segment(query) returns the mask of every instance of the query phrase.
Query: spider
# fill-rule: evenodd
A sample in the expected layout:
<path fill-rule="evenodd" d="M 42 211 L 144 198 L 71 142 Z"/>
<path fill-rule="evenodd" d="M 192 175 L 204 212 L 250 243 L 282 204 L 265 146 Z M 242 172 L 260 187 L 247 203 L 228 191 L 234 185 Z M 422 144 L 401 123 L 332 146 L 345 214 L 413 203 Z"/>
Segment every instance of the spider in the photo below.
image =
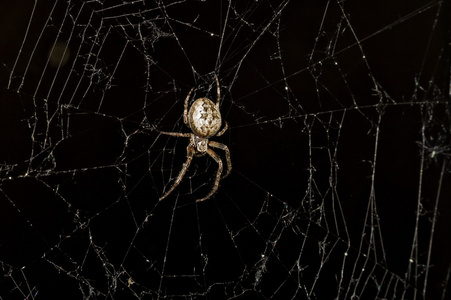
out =
<path fill-rule="evenodd" d="M 192 87 L 185 100 L 183 118 L 185 125 L 191 129 L 192 133 L 166 132 L 160 132 L 163 134 L 178 137 L 187 137 L 190 139 L 187 148 L 187 159 L 184 164 L 173 185 L 163 196 L 159 198 L 160 201 L 167 197 L 180 183 L 184 176 L 194 156 L 199 157 L 207 154 L 213 158 L 218 165 L 215 182 L 211 191 L 203 198 L 196 200 L 198 202 L 203 201 L 211 197 L 218 189 L 220 179 L 226 177 L 231 171 L 231 167 L 230 151 L 226 145 L 213 141 L 209 141 L 210 137 L 223 135 L 229 126 L 226 121 L 223 130 L 219 131 L 222 121 L 219 109 L 220 99 L 220 88 L 217 76 L 215 76 L 217 88 L 217 99 L 216 103 L 205 97 L 196 99 L 188 111 L 188 102 L 194 89 Z M 219 156 L 209 147 L 218 148 L 225 151 L 227 166 L 227 172 L 221 177 L 223 169 L 223 164 Z"/>

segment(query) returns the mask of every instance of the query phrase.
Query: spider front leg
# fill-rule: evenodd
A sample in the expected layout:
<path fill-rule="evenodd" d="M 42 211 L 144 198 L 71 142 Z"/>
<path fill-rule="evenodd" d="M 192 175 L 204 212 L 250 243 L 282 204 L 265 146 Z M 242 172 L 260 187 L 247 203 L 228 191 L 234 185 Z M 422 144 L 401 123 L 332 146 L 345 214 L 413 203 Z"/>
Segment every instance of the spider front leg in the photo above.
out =
<path fill-rule="evenodd" d="M 193 158 L 195 151 L 194 147 L 192 145 L 188 145 L 187 150 L 187 156 L 188 156 L 186 161 L 183 165 L 183 167 L 173 185 L 163 196 L 159 198 L 159 202 L 165 198 L 179 185 L 185 174 Z M 174 135 L 177 136 L 179 135 Z"/>
<path fill-rule="evenodd" d="M 196 202 L 200 202 L 206 200 L 212 196 L 217 190 L 219 185 L 219 180 L 220 182 L 221 175 L 223 168 L 223 164 L 220 158 L 213 150 L 209 149 L 207 149 L 207 154 L 213 158 L 218 164 L 218 168 L 214 185 L 212 189 L 208 195 L 200 199 L 196 200 Z"/>
<path fill-rule="evenodd" d="M 225 151 L 226 158 L 227 164 L 227 172 L 220 178 L 224 178 L 227 177 L 230 173 L 232 169 L 231 158 L 230 156 L 230 152 L 227 146 L 221 143 L 220 143 L 213 141 L 209 141 L 208 145 L 212 147 L 221 149 Z"/>

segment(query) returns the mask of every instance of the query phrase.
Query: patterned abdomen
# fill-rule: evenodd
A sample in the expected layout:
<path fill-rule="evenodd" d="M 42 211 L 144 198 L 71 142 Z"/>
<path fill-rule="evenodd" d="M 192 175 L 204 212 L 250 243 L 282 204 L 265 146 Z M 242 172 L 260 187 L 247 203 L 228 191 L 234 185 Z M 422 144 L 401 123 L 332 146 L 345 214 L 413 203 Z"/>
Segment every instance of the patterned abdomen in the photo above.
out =
<path fill-rule="evenodd" d="M 219 130 L 222 122 L 220 113 L 214 103 L 210 99 L 206 98 L 198 98 L 192 105 L 189 110 L 188 116 L 189 120 L 189 124 L 191 129 L 195 135 L 205 138 L 208 138 L 216 134 Z"/>

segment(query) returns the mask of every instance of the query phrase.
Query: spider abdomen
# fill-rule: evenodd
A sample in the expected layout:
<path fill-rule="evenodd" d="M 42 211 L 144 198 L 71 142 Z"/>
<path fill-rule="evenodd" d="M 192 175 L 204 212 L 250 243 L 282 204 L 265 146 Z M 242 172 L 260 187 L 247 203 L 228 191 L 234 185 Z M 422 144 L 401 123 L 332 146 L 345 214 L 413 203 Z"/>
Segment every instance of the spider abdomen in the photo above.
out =
<path fill-rule="evenodd" d="M 222 122 L 220 113 L 217 107 L 210 99 L 206 98 L 198 98 L 192 105 L 189 110 L 188 117 L 189 122 L 189 126 L 194 134 L 201 137 L 206 138 L 210 137 L 216 134 L 219 130 Z"/>

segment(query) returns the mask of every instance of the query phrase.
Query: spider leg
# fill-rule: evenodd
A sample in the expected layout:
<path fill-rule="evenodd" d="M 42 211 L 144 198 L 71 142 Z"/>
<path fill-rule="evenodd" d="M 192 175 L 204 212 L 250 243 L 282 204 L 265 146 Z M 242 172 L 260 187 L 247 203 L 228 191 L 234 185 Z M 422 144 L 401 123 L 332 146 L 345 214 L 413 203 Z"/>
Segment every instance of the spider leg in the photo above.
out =
<path fill-rule="evenodd" d="M 187 159 L 183 165 L 183 167 L 179 174 L 178 174 L 177 178 L 172 186 L 163 196 L 159 198 L 159 201 L 163 200 L 165 198 L 179 185 L 185 174 L 193 158 L 195 151 L 194 147 L 192 145 L 188 145 L 187 150 Z"/>
<path fill-rule="evenodd" d="M 220 99 L 220 87 L 218 79 L 216 74 L 215 73 L 215 78 L 217 86 L 217 101 L 216 105 L 219 109 Z"/>
<path fill-rule="evenodd" d="M 178 137 L 190 137 L 191 135 L 190 133 L 186 133 L 172 132 L 160 132 L 161 134 L 173 136 Z"/>
<path fill-rule="evenodd" d="M 188 123 L 188 101 L 192 92 L 194 89 L 194 87 L 193 87 L 188 94 L 185 100 L 184 107 L 184 120 L 185 126 L 186 124 L 189 128 Z"/>
<path fill-rule="evenodd" d="M 228 128 L 228 124 L 225 120 L 225 124 L 224 127 L 221 131 L 216 134 L 216 136 L 220 136 L 223 135 Z"/>
<path fill-rule="evenodd" d="M 209 149 L 207 149 L 207 154 L 213 158 L 218 164 L 218 168 L 214 185 L 212 189 L 208 195 L 203 198 L 196 200 L 196 202 L 200 202 L 205 200 L 211 197 L 217 190 L 219 185 L 220 177 L 222 172 L 223 166 L 223 164 L 220 158 L 213 150 Z"/>
<path fill-rule="evenodd" d="M 213 141 L 209 141 L 208 145 L 212 147 L 221 149 L 225 151 L 226 158 L 227 164 L 227 172 L 220 178 L 224 178 L 227 177 L 230 173 L 232 169 L 231 158 L 230 156 L 230 152 L 227 146 L 221 143 L 220 143 Z"/>

